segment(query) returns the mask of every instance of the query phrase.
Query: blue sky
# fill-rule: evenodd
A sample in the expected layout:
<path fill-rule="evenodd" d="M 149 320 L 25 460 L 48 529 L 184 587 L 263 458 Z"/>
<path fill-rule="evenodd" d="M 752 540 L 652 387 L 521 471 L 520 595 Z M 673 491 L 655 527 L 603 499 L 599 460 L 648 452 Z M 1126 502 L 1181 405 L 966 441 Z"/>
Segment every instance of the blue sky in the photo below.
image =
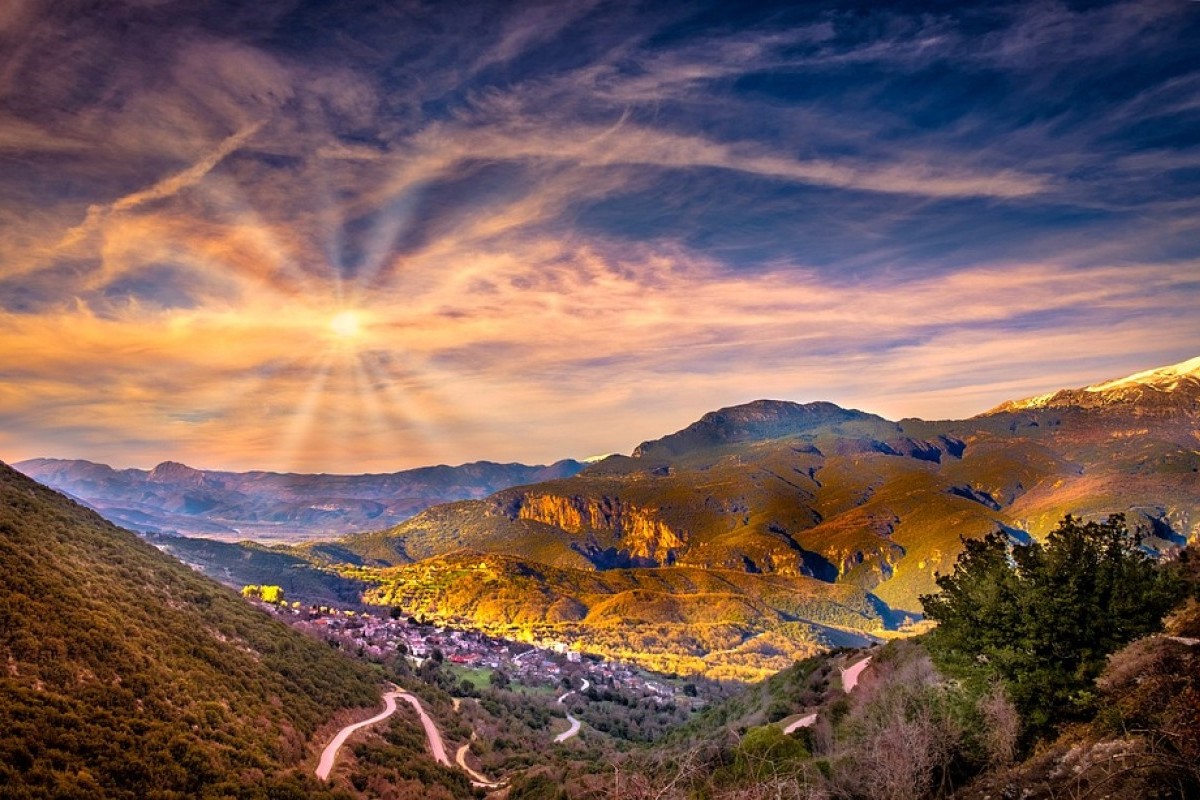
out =
<path fill-rule="evenodd" d="M 894 417 L 965 417 L 1010 399 L 1182 361 L 1200 353 L 1200 2 L 950 4 L 508 3 L 108 2 L 14 0 L 0 10 L 0 459 L 58 455 L 145 466 L 168 457 L 205 467 L 361 471 L 480 459 L 535 461 L 629 449 L 718 407 L 756 399 L 828 400 Z"/>

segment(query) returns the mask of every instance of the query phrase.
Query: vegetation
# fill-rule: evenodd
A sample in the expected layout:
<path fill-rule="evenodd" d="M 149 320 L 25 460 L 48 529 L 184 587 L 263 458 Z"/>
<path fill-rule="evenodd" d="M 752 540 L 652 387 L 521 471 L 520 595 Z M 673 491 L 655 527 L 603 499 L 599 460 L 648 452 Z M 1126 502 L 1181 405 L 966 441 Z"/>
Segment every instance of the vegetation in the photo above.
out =
<path fill-rule="evenodd" d="M 469 625 L 506 638 L 524 640 L 539 638 L 578 642 L 584 649 L 665 673 L 701 674 L 720 679 L 759 679 L 832 645 L 870 643 L 867 631 L 881 628 L 883 620 L 865 592 L 853 586 L 831 584 L 804 576 L 765 576 L 736 571 L 683 567 L 595 571 L 553 567 L 512 556 L 461 551 L 398 568 L 344 568 L 346 576 L 379 586 L 364 596 L 369 603 L 402 608 L 402 612 L 433 620 Z"/>
<path fill-rule="evenodd" d="M 278 604 L 285 602 L 285 594 L 282 588 L 276 585 L 252 585 L 245 585 L 241 591 L 241 595 L 249 599 L 256 599 L 267 603 Z"/>
<path fill-rule="evenodd" d="M 1086 522 L 1068 515 L 1045 541 L 1010 547 L 1007 537 L 999 533 L 964 543 L 964 551 L 952 574 L 938 577 L 939 594 L 922 597 L 926 612 L 939 626 L 929 637 L 930 648 L 946 666 L 979 670 L 999 676 L 1031 728 L 1042 731 L 1055 722 L 1088 716 L 1095 707 L 1094 681 L 1104 669 L 1107 656 L 1128 642 L 1159 629 L 1163 615 L 1180 599 L 1181 585 L 1169 571 L 1160 569 L 1139 547 L 1139 537 L 1130 533 L 1120 515 L 1101 522 Z"/>
<path fill-rule="evenodd" d="M 1148 559 L 1119 517 L 1090 523 L 1068 516 L 1043 544 L 1012 547 L 1002 535 L 967 544 L 955 573 L 942 579 L 944 594 L 927 599 L 942 625 L 931 634 L 875 648 L 869 668 L 852 694 L 842 692 L 836 671 L 864 658 L 863 652 L 845 651 L 809 659 L 701 713 L 648 751 L 636 752 L 610 770 L 610 779 L 621 778 L 620 792 L 597 785 L 580 786 L 570 797 L 707 798 L 714 800 L 832 797 L 856 800 L 1023 797 L 1191 798 L 1200 795 L 1200 564 L 1194 547 L 1166 565 Z M 782 726 L 812 712 L 817 722 L 786 736 Z M 1040 736 L 1036 750 L 1021 746 L 1023 741 Z M 1148 635 L 1164 627 L 1171 637 Z M 1029 695 L 1042 691 L 1040 704 Z"/>
<path fill-rule="evenodd" d="M 379 693 L 372 673 L 280 624 L 244 600 L 86 510 L 0 464 L 0 665 L 0 785 L 6 798 L 197 798 L 338 797 L 294 766 L 308 754 L 311 738 L 341 708 L 375 706 Z"/>
<path fill-rule="evenodd" d="M 145 538 L 159 548 L 217 580 L 235 588 L 254 584 L 279 585 L 290 600 L 317 605 L 357 606 L 360 602 L 365 585 L 315 563 L 315 548 L 300 549 L 283 546 L 270 547 L 249 542 L 235 544 L 202 538 L 149 534 Z"/>

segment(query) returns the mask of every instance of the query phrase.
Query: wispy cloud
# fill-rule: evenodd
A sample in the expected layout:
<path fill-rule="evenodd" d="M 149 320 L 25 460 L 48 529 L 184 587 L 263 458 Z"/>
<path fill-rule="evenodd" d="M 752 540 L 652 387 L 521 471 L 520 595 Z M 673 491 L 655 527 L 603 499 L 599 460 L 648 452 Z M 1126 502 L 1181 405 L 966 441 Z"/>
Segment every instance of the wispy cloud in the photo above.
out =
<path fill-rule="evenodd" d="M 1047 3 L 968 7 L 949 15 L 812 11 L 790 5 L 741 12 L 671 3 L 649 10 L 584 0 L 569 4 L 394 5 L 369 15 L 268 1 L 230 16 L 208 4 L 114 5 L 105 17 L 67 4 L 20 2 L 0 13 L 0 389 L 0 457 L 72 454 L 141 465 L 168 456 L 212 466 L 361 470 L 485 457 L 530 460 L 625 449 L 715 407 L 763 396 L 832 400 L 892 415 L 967 415 L 1009 398 L 1192 357 L 1200 340 L 1195 143 L 1185 134 L 1200 112 L 1200 72 L 1180 57 L 1200 24 L 1181 3 L 1115 3 L 1082 10 Z M 328 320 L 348 309 L 360 315 L 362 335 L 339 338 Z"/>

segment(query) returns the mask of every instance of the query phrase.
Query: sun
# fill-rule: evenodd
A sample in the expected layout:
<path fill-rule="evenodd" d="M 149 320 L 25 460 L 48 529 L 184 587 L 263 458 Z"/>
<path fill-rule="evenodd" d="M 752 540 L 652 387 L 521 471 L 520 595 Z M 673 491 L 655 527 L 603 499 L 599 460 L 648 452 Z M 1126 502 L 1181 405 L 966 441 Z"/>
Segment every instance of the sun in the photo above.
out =
<path fill-rule="evenodd" d="M 331 332 L 337 337 L 344 340 L 356 339 L 362 333 L 362 325 L 360 316 L 356 311 L 346 310 L 338 313 L 330 318 L 328 325 Z"/>

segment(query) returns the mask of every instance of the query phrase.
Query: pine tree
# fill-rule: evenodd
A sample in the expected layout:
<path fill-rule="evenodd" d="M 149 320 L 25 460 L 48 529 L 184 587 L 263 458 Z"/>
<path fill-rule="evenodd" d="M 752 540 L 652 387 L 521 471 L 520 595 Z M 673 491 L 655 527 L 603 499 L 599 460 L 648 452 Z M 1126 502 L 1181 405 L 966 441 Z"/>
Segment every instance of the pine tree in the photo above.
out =
<path fill-rule="evenodd" d="M 970 661 L 1000 676 L 1031 726 L 1039 729 L 1059 719 L 1082 716 L 1092 710 L 1094 681 L 1103 668 L 1108 655 L 1130 641 L 1159 629 L 1163 615 L 1180 597 L 1180 584 L 1140 549 L 1140 536 L 1129 532 L 1122 515 L 1115 515 L 1102 522 L 1086 522 L 1068 515 L 1043 542 L 1011 547 L 1001 532 L 967 542 L 952 574 L 937 577 L 939 593 L 920 598 L 927 616 L 939 624 L 930 637 L 931 649 L 949 661 Z"/>

